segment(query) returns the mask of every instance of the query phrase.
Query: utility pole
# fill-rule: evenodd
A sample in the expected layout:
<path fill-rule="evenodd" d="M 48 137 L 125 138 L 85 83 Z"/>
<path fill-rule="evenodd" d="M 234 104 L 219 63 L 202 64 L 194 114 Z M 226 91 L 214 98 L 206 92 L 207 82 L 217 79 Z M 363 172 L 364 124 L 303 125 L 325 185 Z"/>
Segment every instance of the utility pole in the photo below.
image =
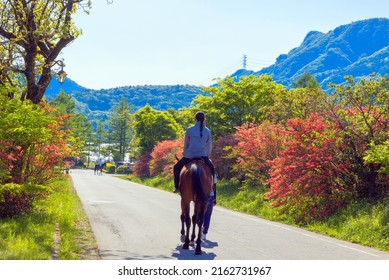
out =
<path fill-rule="evenodd" d="M 247 55 L 243 55 L 243 69 L 246 70 L 247 66 Z"/>

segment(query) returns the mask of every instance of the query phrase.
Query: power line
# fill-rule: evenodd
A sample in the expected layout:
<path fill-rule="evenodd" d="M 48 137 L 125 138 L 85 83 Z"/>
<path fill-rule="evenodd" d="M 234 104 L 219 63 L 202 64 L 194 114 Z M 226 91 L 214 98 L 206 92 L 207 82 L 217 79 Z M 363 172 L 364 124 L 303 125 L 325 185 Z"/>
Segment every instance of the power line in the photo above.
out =
<path fill-rule="evenodd" d="M 249 69 L 254 71 L 258 71 L 263 68 L 271 65 L 273 62 L 269 60 L 253 58 L 246 55 L 243 55 L 241 59 L 235 61 L 221 70 L 215 75 L 214 74 L 210 80 L 211 80 L 215 78 L 223 78 L 223 77 L 231 75 L 237 71 L 237 70 L 242 69 L 246 70 Z"/>
<path fill-rule="evenodd" d="M 247 64 L 247 55 L 243 55 L 243 69 L 246 70 Z"/>

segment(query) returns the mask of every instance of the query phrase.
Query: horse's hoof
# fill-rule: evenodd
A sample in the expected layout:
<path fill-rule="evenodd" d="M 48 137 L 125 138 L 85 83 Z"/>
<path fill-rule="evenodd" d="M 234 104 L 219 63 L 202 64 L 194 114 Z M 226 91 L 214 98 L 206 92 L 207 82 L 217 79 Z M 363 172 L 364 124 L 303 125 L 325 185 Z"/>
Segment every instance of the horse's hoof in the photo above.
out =
<path fill-rule="evenodd" d="M 181 235 L 180 240 L 183 244 L 185 242 L 186 236 L 185 235 Z"/>
<path fill-rule="evenodd" d="M 195 255 L 201 255 L 202 253 L 202 251 L 200 250 L 196 250 L 195 253 Z"/>
<path fill-rule="evenodd" d="M 189 250 L 189 244 L 184 244 L 182 248 L 187 250 L 188 248 Z"/>

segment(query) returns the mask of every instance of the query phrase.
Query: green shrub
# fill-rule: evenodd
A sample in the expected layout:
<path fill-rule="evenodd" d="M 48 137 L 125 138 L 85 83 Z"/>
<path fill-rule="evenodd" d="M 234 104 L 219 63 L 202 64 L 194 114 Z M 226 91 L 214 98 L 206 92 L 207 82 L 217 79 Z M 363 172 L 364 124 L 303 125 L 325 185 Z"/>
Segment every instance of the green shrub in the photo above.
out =
<path fill-rule="evenodd" d="M 123 165 L 119 166 L 116 170 L 116 173 L 121 174 L 127 174 L 131 173 L 130 167 L 128 166 Z"/>
<path fill-rule="evenodd" d="M 105 171 L 110 174 L 114 174 L 115 172 L 116 166 L 114 164 L 110 163 L 106 163 L 106 164 L 104 168 Z"/>
<path fill-rule="evenodd" d="M 48 188 L 40 185 L 30 184 L 26 184 L 22 185 L 14 183 L 10 183 L 6 184 L 0 185 L 0 218 L 12 217 L 19 216 L 23 214 L 27 213 L 33 208 L 33 204 L 34 200 L 44 197 L 49 192 Z"/>

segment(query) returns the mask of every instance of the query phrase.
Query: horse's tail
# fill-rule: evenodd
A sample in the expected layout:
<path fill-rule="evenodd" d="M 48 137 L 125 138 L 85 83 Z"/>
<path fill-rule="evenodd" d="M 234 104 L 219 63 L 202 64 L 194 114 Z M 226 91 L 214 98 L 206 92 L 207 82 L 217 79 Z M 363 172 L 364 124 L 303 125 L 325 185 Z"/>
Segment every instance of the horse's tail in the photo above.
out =
<path fill-rule="evenodd" d="M 200 175 L 201 170 L 201 166 L 197 164 L 192 164 L 190 168 L 191 174 L 192 183 L 193 193 L 197 196 L 195 197 L 200 198 L 201 201 L 207 201 L 206 195 L 204 191 Z"/>

